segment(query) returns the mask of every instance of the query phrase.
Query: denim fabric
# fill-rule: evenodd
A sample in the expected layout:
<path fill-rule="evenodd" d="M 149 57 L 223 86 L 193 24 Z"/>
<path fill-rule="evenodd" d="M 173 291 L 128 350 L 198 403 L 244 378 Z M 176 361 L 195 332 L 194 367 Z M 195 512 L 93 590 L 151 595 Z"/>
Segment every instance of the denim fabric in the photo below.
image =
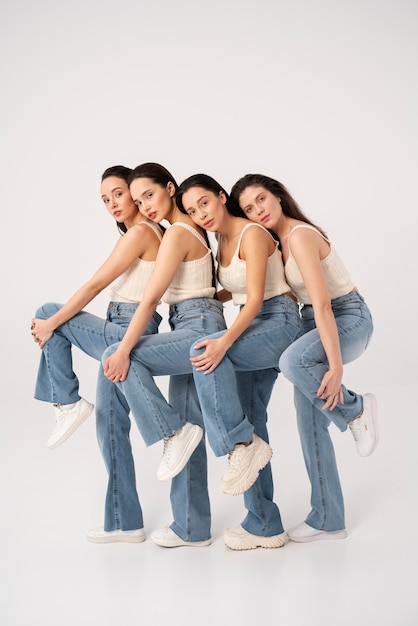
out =
<path fill-rule="evenodd" d="M 169 323 L 173 331 L 155 336 L 142 337 L 132 351 L 129 371 L 125 381 L 116 383 L 125 395 L 145 443 L 150 445 L 171 435 L 185 424 L 185 419 L 178 410 L 168 404 L 153 378 L 160 375 L 180 375 L 192 373 L 192 368 L 189 353 L 192 344 L 205 335 L 214 333 L 226 328 L 222 305 L 219 301 L 208 298 L 195 298 L 170 306 Z M 209 442 L 216 456 L 225 455 L 231 451 L 236 443 L 251 439 L 253 428 L 241 410 L 232 416 L 225 412 L 222 420 L 217 419 L 216 428 L 209 414 L 204 420 Z M 106 350 L 102 358 L 103 363 L 117 348 L 117 343 Z M 236 387 L 235 374 L 233 370 L 231 383 Z"/>
<path fill-rule="evenodd" d="M 222 304 L 214 299 L 199 298 L 188 300 L 182 303 L 170 306 L 169 321 L 171 332 L 161 333 L 152 337 L 142 337 L 131 353 L 131 362 L 127 378 L 116 385 L 125 395 L 137 424 L 146 444 L 150 445 L 155 442 L 170 435 L 188 422 L 194 423 L 204 427 L 203 420 L 193 379 L 189 353 L 191 344 L 207 330 L 215 331 L 226 327 Z M 172 481 L 170 494 L 174 520 L 171 527 L 185 541 L 204 541 L 210 537 L 211 516 L 207 480 L 207 462 L 205 441 L 202 440 L 184 469 Z M 152 378 L 159 375 L 170 375 L 168 403 Z M 116 349 L 117 344 L 105 351 L 102 359 L 103 363 Z"/>
<path fill-rule="evenodd" d="M 363 407 L 362 396 L 342 386 L 344 397 L 344 404 L 339 404 L 332 410 L 320 410 L 324 403 L 316 394 L 325 373 L 328 369 L 328 362 L 315 323 L 312 306 L 305 305 L 301 312 L 305 334 L 291 345 L 283 354 L 279 363 L 280 370 L 295 385 L 295 402 L 299 433 L 306 466 L 311 484 L 311 511 L 306 519 L 307 523 L 314 528 L 331 532 L 345 528 L 344 505 L 333 446 L 328 428 L 332 421 L 342 432 L 346 430 L 349 422 L 359 415 Z M 361 295 L 355 291 L 333 300 L 332 307 L 337 325 L 343 362 L 345 364 L 357 359 L 365 350 L 372 336 L 373 324 L 370 312 Z"/>
<path fill-rule="evenodd" d="M 210 538 L 211 532 L 211 513 L 208 489 L 207 464 L 205 437 L 203 437 L 184 469 L 172 479 L 170 494 L 173 517 L 172 530 L 185 541 L 204 541 Z M 186 421 L 199 425 L 204 428 L 203 419 L 192 374 L 171 376 L 169 383 L 169 403 L 183 416 Z"/>
<path fill-rule="evenodd" d="M 129 435 L 131 424 L 128 405 L 123 395 L 112 382 L 105 378 L 101 364 L 98 374 L 96 394 L 96 427 L 98 442 L 108 474 L 108 483 L 105 502 L 104 529 L 110 531 L 118 529 L 129 530 L 143 527 L 143 516 L 137 493 L 134 463 Z M 99 361 L 105 348 L 115 341 L 121 340 L 138 304 L 109 302 L 106 320 L 82 311 L 64 324 L 57 328 L 42 350 L 40 364 L 36 384 L 35 398 L 49 402 L 68 404 L 79 401 L 77 376 L 73 370 L 72 355 L 72 344 Z M 46 319 L 60 309 L 62 305 L 54 303 L 47 303 L 36 311 L 35 318 Z M 148 326 L 146 333 L 157 333 L 162 318 L 156 311 Z"/>
<path fill-rule="evenodd" d="M 302 332 L 298 305 L 291 298 L 283 295 L 266 300 L 256 317 L 244 333 L 234 342 L 221 362 L 213 372 L 209 374 L 194 369 L 193 373 L 204 419 L 209 433 L 211 428 L 216 431 L 217 425 L 222 423 L 226 416 L 236 420 L 244 412 L 254 427 L 254 431 L 268 442 L 267 425 L 267 407 L 278 372 L 278 365 L 281 354 Z M 278 507 L 273 502 L 273 485 L 270 464 L 260 474 L 254 486 L 244 494 L 244 500 L 248 513 L 242 525 L 250 533 L 263 536 L 270 536 L 284 532 Z M 204 337 L 207 339 L 220 337 L 225 331 Z M 190 354 L 194 356 L 202 352 L 192 347 Z M 249 436 L 239 441 L 249 441 Z"/>

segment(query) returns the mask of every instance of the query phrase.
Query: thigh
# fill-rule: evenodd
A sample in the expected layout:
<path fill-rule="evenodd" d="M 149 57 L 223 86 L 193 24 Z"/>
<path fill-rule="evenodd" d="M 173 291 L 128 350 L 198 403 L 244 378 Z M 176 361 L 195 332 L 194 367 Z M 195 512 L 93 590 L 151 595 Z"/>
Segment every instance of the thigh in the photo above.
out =
<path fill-rule="evenodd" d="M 192 368 L 189 354 L 192 344 L 199 338 L 200 334 L 190 330 L 181 329 L 169 332 L 156 334 L 142 337 L 131 352 L 131 361 L 146 368 L 153 376 L 160 375 L 166 375 L 187 374 L 192 373 Z"/>
<path fill-rule="evenodd" d="M 300 326 L 292 323 L 288 323 L 286 316 L 279 315 L 267 319 L 258 317 L 252 322 L 248 328 L 234 343 L 227 352 L 229 358 L 237 371 L 244 371 L 277 368 L 281 354 L 297 338 L 300 333 Z"/>
<path fill-rule="evenodd" d="M 90 356 L 99 360 L 107 347 L 122 340 L 126 328 L 89 313 L 82 311 L 56 329 L 55 333 L 64 337 L 71 343 Z"/>

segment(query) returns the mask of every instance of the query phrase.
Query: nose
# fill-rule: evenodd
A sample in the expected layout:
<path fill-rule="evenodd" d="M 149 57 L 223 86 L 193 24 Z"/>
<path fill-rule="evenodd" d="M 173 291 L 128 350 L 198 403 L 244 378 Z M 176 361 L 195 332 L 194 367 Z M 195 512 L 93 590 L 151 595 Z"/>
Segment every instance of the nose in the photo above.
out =
<path fill-rule="evenodd" d="M 256 211 L 258 215 L 260 215 L 264 212 L 264 208 L 260 205 L 256 205 Z"/>

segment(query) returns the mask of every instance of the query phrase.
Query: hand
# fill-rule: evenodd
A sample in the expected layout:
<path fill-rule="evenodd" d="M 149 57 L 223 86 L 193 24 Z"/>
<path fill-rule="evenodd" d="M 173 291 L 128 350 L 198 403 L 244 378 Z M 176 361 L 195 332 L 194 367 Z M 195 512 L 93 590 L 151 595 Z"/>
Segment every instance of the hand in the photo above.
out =
<path fill-rule="evenodd" d="M 196 367 L 197 371 L 203 371 L 208 374 L 214 371 L 225 355 L 227 350 L 221 338 L 216 339 L 206 340 L 196 344 L 195 348 L 200 349 L 206 347 L 206 350 L 201 354 L 190 359 L 193 366 Z"/>
<path fill-rule="evenodd" d="M 317 393 L 317 397 L 318 397 L 325 401 L 322 410 L 330 409 L 332 411 L 338 403 L 344 404 L 344 398 L 341 386 L 342 374 L 334 373 L 330 370 L 326 372 Z"/>
<path fill-rule="evenodd" d="M 107 358 L 104 365 L 104 373 L 107 378 L 113 382 L 122 382 L 125 380 L 129 370 L 130 364 L 130 356 L 117 351 Z"/>
<path fill-rule="evenodd" d="M 48 320 L 33 318 L 31 321 L 31 333 L 35 342 L 38 343 L 39 347 L 43 348 L 46 343 L 51 337 L 54 331 L 49 328 Z"/>

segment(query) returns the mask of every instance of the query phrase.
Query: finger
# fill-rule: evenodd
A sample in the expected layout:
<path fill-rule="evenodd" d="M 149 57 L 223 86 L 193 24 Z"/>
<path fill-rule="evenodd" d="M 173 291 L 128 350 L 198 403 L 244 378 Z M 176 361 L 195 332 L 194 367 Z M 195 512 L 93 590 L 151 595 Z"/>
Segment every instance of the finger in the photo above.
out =
<path fill-rule="evenodd" d="M 208 344 L 208 342 L 207 341 L 203 341 L 201 342 L 200 342 L 194 346 L 194 349 L 200 349 L 207 346 Z"/>

